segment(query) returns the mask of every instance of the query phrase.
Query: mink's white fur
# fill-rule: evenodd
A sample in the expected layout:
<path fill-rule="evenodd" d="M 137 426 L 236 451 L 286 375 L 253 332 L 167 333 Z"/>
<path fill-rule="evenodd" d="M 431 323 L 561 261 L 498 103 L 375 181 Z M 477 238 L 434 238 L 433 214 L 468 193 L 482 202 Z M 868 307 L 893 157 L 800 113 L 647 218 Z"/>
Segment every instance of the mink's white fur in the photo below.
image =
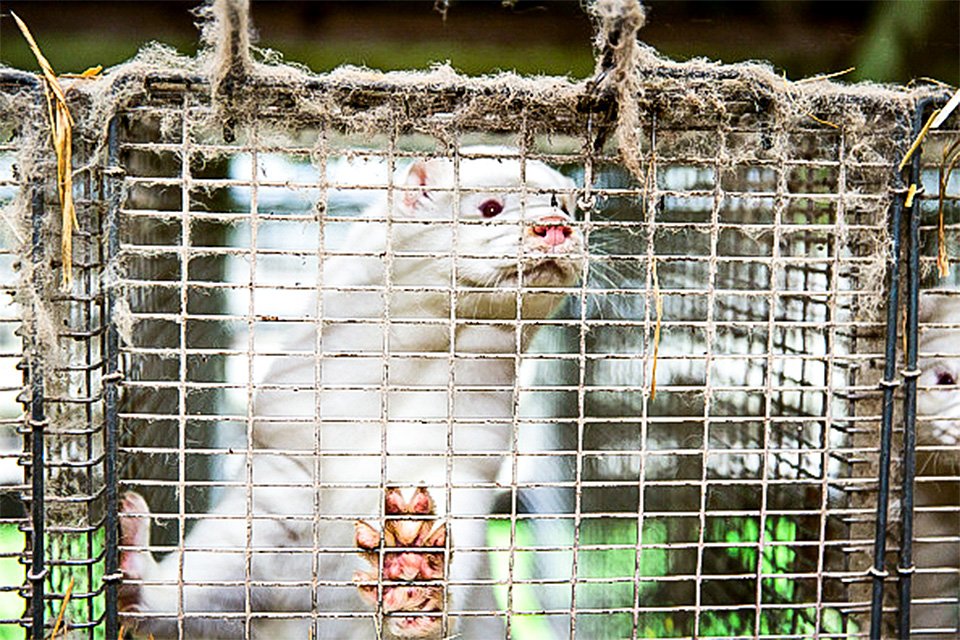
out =
<path fill-rule="evenodd" d="M 952 445 L 960 444 L 960 356 L 960 296 L 937 294 L 926 294 L 921 297 L 920 320 L 924 323 L 956 326 L 947 326 L 924 328 L 920 334 L 918 364 L 921 374 L 918 380 L 917 410 L 919 415 L 931 417 L 917 430 L 927 444 Z"/>
<path fill-rule="evenodd" d="M 252 479 L 252 485 L 225 489 L 221 501 L 189 531 L 183 548 L 157 561 L 141 547 L 149 544 L 148 507 L 137 494 L 126 494 L 122 504 L 122 606 L 126 628 L 158 638 L 183 637 L 310 637 L 337 638 L 377 638 L 375 619 L 352 580 L 356 569 L 364 567 L 354 535 L 355 520 L 380 517 L 387 486 L 426 486 L 440 518 L 450 518 L 450 536 L 457 551 L 449 567 L 451 582 L 448 626 L 383 617 L 384 634 L 400 638 L 432 638 L 459 633 L 468 638 L 493 638 L 504 633 L 494 615 L 456 617 L 463 610 L 496 611 L 491 589 L 462 584 L 489 577 L 484 552 L 486 526 L 481 517 L 491 511 L 499 468 L 511 451 L 518 356 L 562 300 L 565 288 L 576 284 L 584 258 L 581 232 L 572 224 L 575 183 L 539 161 L 520 162 L 509 149 L 476 146 L 462 151 L 515 157 L 415 161 L 392 192 L 390 207 L 374 207 L 355 221 L 341 251 L 323 261 L 318 300 L 307 303 L 322 314 L 322 324 L 301 324 L 285 338 L 286 350 L 302 352 L 274 357 L 252 402 L 252 454 L 237 480 Z M 229 584 L 201 586 L 213 580 Z"/>

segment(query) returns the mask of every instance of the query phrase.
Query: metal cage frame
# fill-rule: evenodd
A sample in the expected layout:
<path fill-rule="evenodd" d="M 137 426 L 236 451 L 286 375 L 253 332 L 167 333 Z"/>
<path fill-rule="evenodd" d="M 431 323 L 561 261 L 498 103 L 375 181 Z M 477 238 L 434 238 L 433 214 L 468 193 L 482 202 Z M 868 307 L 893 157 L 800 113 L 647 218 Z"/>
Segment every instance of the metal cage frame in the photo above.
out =
<path fill-rule="evenodd" d="M 107 281 L 121 251 L 120 216 L 127 190 L 119 114 L 111 118 L 105 140 L 94 140 L 92 134 L 80 142 L 90 150 L 106 149 L 103 159 L 84 170 L 79 190 L 81 207 L 90 226 L 80 230 L 79 286 L 66 296 L 55 293 L 50 303 L 72 305 L 79 310 L 60 337 L 75 341 L 86 354 L 81 362 L 44 363 L 40 332 L 30 321 L 23 325 L 24 415 L 19 423 L 24 445 L 22 460 L 30 477 L 29 487 L 23 487 L 23 498 L 29 506 L 29 521 L 16 521 L 28 535 L 22 562 L 30 561 L 23 592 L 30 604 L 21 621 L 34 639 L 44 638 L 50 625 L 49 607 L 67 598 L 51 580 L 54 567 L 85 567 L 87 591 L 72 598 L 87 603 L 87 620 L 77 624 L 92 637 L 117 637 L 120 632 L 117 603 L 120 581 L 117 504 L 122 481 L 118 468 L 121 431 L 120 400 L 124 381 L 120 332 L 114 320 L 123 291 Z M 916 434 L 920 276 L 921 196 L 904 210 L 904 186 L 920 183 L 922 166 L 919 152 L 913 158 L 906 181 L 892 166 L 895 196 L 887 213 L 891 242 L 887 276 L 882 410 L 878 467 L 870 613 L 870 638 L 881 638 L 886 614 L 890 613 L 887 564 L 888 532 L 892 526 L 888 508 L 897 491 L 892 487 L 897 389 L 903 386 L 903 449 L 901 529 L 897 582 L 899 602 L 910 602 L 913 570 L 912 548 Z M 90 480 L 89 493 L 76 496 L 92 513 L 88 528 L 72 532 L 87 537 L 89 556 L 81 561 L 54 557 L 48 520 L 49 488 L 45 484 L 51 462 L 46 454 L 50 439 L 49 423 L 62 403 L 86 406 L 87 423 L 72 437 L 87 438 L 84 453 L 89 474 L 95 466 L 102 479 Z M 324 93 L 340 92 L 346 109 L 362 111 L 400 103 L 404 109 L 441 112 L 465 97 L 461 87 L 419 87 L 419 97 L 428 96 L 432 100 L 417 101 L 388 83 L 357 87 L 333 86 L 320 79 L 295 87 L 297 91 Z M 45 231 L 51 207 L 49 174 L 23 177 L 18 188 L 30 193 L 32 234 L 28 248 L 19 249 L 34 262 L 33 282 L 23 284 L 45 292 L 43 264 L 50 262 Z M 190 94 L 209 100 L 209 79 L 200 76 L 151 74 L 144 79 L 141 95 L 175 102 Z M 44 388 L 45 372 L 46 366 L 62 367 L 83 379 L 82 394 L 61 396 Z M 589 108 L 562 126 L 593 136 L 606 133 L 601 124 L 610 102 Z M 42 88 L 34 75 L 5 71 L 0 74 L 0 91 L 28 92 L 42 105 Z M 893 146 L 905 147 L 918 135 L 932 108 L 944 102 L 943 98 L 920 100 L 912 114 L 903 114 L 909 134 Z M 262 113 L 283 114 L 288 94 L 266 82 Z M 910 606 L 896 608 L 898 632 L 905 638 L 910 630 Z M 906 368 L 897 369 L 899 340 L 906 340 Z M 522 121 L 530 97 L 513 94 Z M 899 330 L 900 295 L 905 298 L 907 313 L 903 334 Z M 586 189 L 590 189 L 593 166 L 586 167 Z M 582 424 L 577 459 L 583 464 Z M 597 139 L 593 153 L 602 154 L 603 141 Z M 511 513 L 517 515 L 515 485 Z M 103 535 L 102 547 L 92 541 L 95 535 Z M 584 418 L 581 376 L 580 419 Z M 576 517 L 580 515 L 580 494 L 578 485 Z M 901 262 L 906 266 L 905 278 L 900 274 Z M 648 308 L 645 327 L 652 325 Z M 908 233 L 901 237 L 905 217 Z M 646 251 L 657 254 L 651 242 Z M 102 446 L 90 442 L 102 437 Z"/>

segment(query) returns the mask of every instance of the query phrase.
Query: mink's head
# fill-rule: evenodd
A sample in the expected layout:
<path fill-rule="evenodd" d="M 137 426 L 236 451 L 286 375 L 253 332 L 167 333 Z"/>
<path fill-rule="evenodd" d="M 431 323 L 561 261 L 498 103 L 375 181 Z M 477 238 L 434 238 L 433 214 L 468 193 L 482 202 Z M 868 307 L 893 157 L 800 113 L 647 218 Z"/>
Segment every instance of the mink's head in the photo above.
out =
<path fill-rule="evenodd" d="M 421 160 L 411 165 L 396 197 L 394 225 L 402 228 L 391 250 L 399 261 L 409 259 L 417 263 L 407 271 L 426 268 L 469 300 L 467 315 L 516 317 L 517 300 L 523 297 L 521 316 L 548 316 L 563 296 L 543 289 L 573 286 L 580 277 L 584 258 L 584 240 L 575 220 L 575 182 L 540 161 L 519 159 L 516 151 L 502 147 L 464 147 L 458 161 L 448 158 Z"/>

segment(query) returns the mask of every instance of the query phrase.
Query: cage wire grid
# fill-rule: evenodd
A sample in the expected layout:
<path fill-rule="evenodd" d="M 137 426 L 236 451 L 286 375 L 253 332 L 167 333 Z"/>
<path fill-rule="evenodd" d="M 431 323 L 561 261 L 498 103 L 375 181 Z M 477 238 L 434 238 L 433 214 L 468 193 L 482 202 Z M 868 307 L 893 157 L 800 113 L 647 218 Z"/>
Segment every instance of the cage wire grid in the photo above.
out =
<path fill-rule="evenodd" d="M 2 348 L 3 377 L 0 387 L 4 400 L 0 422 L 3 430 L 4 444 L 2 456 L 4 483 L 9 490 L 3 492 L 1 519 L 6 533 L 4 549 L 0 553 L 5 571 L 4 576 L 14 576 L 4 580 L 0 588 L 5 605 L 2 623 L 6 625 L 16 625 L 24 611 L 18 595 L 23 587 L 23 575 L 18 570 L 21 562 L 30 563 L 29 551 L 24 555 L 24 545 L 29 543 L 18 530 L 27 528 L 27 515 L 15 496 L 27 489 L 24 476 L 17 463 L 20 457 L 21 437 L 26 438 L 28 434 L 26 416 L 16 409 L 28 377 L 16 368 L 23 355 L 22 343 L 16 334 L 19 322 L 16 306 L 5 306 L 1 324 L 3 337 Z M 21 177 L 14 172 L 11 157 L 16 151 L 17 136 L 10 123 L 5 126 L 0 149 L 2 160 L 0 178 L 0 192 L 5 207 L 19 195 L 21 190 Z M 3 261 L 2 288 L 5 295 L 12 296 L 17 288 L 13 267 L 17 257 L 17 245 L 10 236 L 4 234 L 0 254 Z M 17 76 L 11 83 L 18 90 L 25 79 Z M 8 122 L 9 113 L 4 109 L 4 122 Z M 4 82 L 4 91 L 10 90 Z"/>
<path fill-rule="evenodd" d="M 102 410 L 99 404 L 101 313 L 96 291 L 97 274 L 101 272 L 98 205 L 102 200 L 92 172 L 76 172 L 75 196 L 85 224 L 74 235 L 74 262 L 78 270 L 74 290 L 45 298 L 39 292 L 49 286 L 48 273 L 43 267 L 54 255 L 44 233 L 55 199 L 55 182 L 48 180 L 56 159 L 24 152 L 39 145 L 46 102 L 41 84 L 34 75 L 8 71 L 1 80 L 3 121 L 3 264 L 4 290 L 15 303 L 5 305 L 3 342 L 4 391 L 15 393 L 15 401 L 23 404 L 24 413 L 15 412 L 14 397 L 4 398 L 4 439 L 13 435 L 20 441 L 15 449 L 5 440 L 3 492 L 3 591 L 7 596 L 3 608 L 3 637 L 22 637 L 16 625 L 43 618 L 56 601 L 67 600 L 76 616 L 70 625 L 92 633 L 102 618 L 103 539 Z M 56 359 L 43 356 L 52 351 L 60 352 Z M 22 375 L 22 384 L 14 384 L 14 375 Z M 36 295 L 23 295 L 25 285 Z"/>
<path fill-rule="evenodd" d="M 957 486 L 949 463 L 935 475 L 921 458 L 915 524 L 914 607 L 896 607 L 903 580 L 880 579 L 904 555 L 898 534 L 911 494 L 898 489 L 901 415 L 888 414 L 894 437 L 890 525 L 877 571 L 872 572 L 882 466 L 880 365 L 903 336 L 921 336 L 915 318 L 899 333 L 875 312 L 897 290 L 917 301 L 917 284 L 885 283 L 888 211 L 899 212 L 902 187 L 894 167 L 917 132 L 909 112 L 860 94 L 827 96 L 817 104 L 817 118 L 784 117 L 784 106 L 727 66 L 707 70 L 663 64 L 648 76 L 637 129 L 641 175 L 632 175 L 622 161 L 606 113 L 553 105 L 565 96 L 388 79 L 248 78 L 246 117 L 227 118 L 207 76 L 169 71 L 130 74 L 115 82 L 109 127 L 77 104 L 77 279 L 68 293 L 41 279 L 59 276 L 57 246 L 42 233 L 57 208 L 48 153 L 36 173 L 0 173 L 0 193 L 8 201 L 28 191 L 37 226 L 30 277 L 49 296 L 2 325 L 27 328 L 23 346 L 14 341 L 7 361 L 25 355 L 46 386 L 24 397 L 41 413 L 3 419 L 20 429 L 33 494 L 32 519 L 2 514 L 8 528 L 27 532 L 21 549 L 2 551 L 25 566 L 4 591 L 20 591 L 34 609 L 0 616 L 42 638 L 67 598 L 65 617 L 74 635 L 117 637 L 118 588 L 173 586 L 173 609 L 123 612 L 126 632 L 166 621 L 157 637 L 196 637 L 206 620 L 235 636 L 375 637 L 393 618 L 438 618 L 439 637 L 866 637 L 910 614 L 922 637 L 952 637 L 957 567 L 943 551 L 956 548 L 958 507 L 942 494 Z M 484 318 L 469 296 L 490 293 L 461 276 L 499 254 L 468 245 L 476 230 L 536 224 L 544 199 L 578 203 L 577 218 L 565 224 L 585 246 L 577 282 L 548 287 L 506 285 L 510 314 Z M 423 522 L 452 531 L 438 548 L 409 550 L 422 559 L 439 557 L 445 566 L 437 579 L 391 580 L 382 577 L 401 546 L 373 550 L 373 607 L 358 595 L 356 520 L 382 533 L 391 522 Z M 916 224 L 916 241 L 906 242 L 917 267 L 907 269 L 925 287 L 950 287 L 933 276 L 942 188 L 934 179 L 956 121 L 931 136 L 913 170 L 926 190 L 903 216 Z M 516 199 L 518 222 L 454 216 L 451 220 L 385 215 L 418 193 L 459 203 L 482 197 Z M 153 514 L 152 540 L 117 543 L 117 501 L 126 490 L 143 494 Z M 427 485 L 438 514 L 388 512 L 388 488 L 420 483 L 417 470 L 437 466 Z M 175 567 L 165 576 L 118 582 L 120 556 L 149 548 Z M 5 109 L 1 158 L 33 167 L 16 141 L 43 114 Z M 488 159 L 518 171 L 517 185 L 475 186 L 469 172 Z M 449 168 L 453 180 L 440 186 L 404 182 L 418 160 Z M 955 455 L 955 445 L 929 436 L 934 422 L 919 417 L 919 456 Z M 425 610 L 388 610 L 399 585 L 444 606 Z M 472 393 L 494 394 L 509 411 L 461 414 L 460 403 Z M 464 327 L 510 335 L 507 348 L 459 344 Z M 199 528 L 241 526 L 235 546 L 190 537 Z M 686 109 L 677 98 L 720 85 L 718 101 Z M 352 284 L 329 266 L 352 262 L 372 283 Z M 947 240 L 956 249 L 956 197 L 946 197 Z M 349 227 L 383 235 L 383 245 L 352 244 Z M 59 351 L 31 348 L 53 322 Z M 419 281 L 409 264 L 443 264 L 437 277 Z M 403 402 L 442 407 L 433 415 L 397 413 Z M 543 162 L 574 181 L 542 186 Z M 868 125 L 834 128 L 848 109 L 870 119 Z M 308 441 L 263 440 L 263 433 L 309 433 Z M 21 92 L 23 76 L 5 72 L 0 87 Z M 409 237 L 443 237 L 435 246 L 408 249 Z M 431 349 L 405 348 L 431 335 L 447 336 Z M 191 573 L 194 559 L 215 559 L 206 575 Z M 292 593 L 290 603 L 264 607 L 272 594 Z M 31 532 L 43 530 L 43 553 L 32 552 Z M 871 587 L 882 597 L 870 627 Z M 28 484 L 11 485 L 9 494 L 31 496 Z M 478 427 L 497 441 L 468 440 Z M 336 104 L 338 109 L 310 111 L 305 105 Z M 290 532 L 278 545 L 269 528 Z M 349 406 L 348 414 L 330 414 L 325 407 Z M 24 260 L 17 245 L 1 255 Z M 521 266 L 522 244 L 508 257 Z"/>
<path fill-rule="evenodd" d="M 950 452 L 956 448 L 956 434 L 942 432 L 943 422 L 937 417 L 951 414 L 937 403 L 931 404 L 942 375 L 953 370 L 958 342 L 954 340 L 957 272 L 949 257 L 957 247 L 956 204 L 956 177 L 952 174 L 957 146 L 957 122 L 941 131 L 935 131 L 911 166 L 911 182 L 923 188 L 910 209 L 906 284 L 910 293 L 922 288 L 916 317 L 908 305 L 905 317 L 905 365 L 906 394 L 905 411 L 917 413 L 905 417 L 903 474 L 903 541 L 898 566 L 907 580 L 900 578 L 900 599 L 912 603 L 900 611 L 898 633 L 920 633 L 924 637 L 956 632 L 960 598 L 960 500 L 957 496 L 957 465 Z M 929 100 L 920 102 L 915 118 L 915 129 L 922 126 L 921 119 L 933 119 L 942 103 Z"/>

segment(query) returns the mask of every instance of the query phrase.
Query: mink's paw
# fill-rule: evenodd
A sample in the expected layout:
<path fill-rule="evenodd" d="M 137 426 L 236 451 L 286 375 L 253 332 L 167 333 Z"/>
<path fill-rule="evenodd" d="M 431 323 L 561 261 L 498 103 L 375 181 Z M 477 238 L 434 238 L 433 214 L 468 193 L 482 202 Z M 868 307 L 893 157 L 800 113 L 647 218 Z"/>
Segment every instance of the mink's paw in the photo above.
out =
<path fill-rule="evenodd" d="M 147 565 L 152 559 L 146 549 L 149 545 L 150 527 L 150 510 L 142 496 L 134 492 L 127 492 L 121 497 L 119 510 L 120 534 L 119 544 L 121 548 L 119 562 L 124 580 L 118 590 L 118 606 L 120 611 L 136 611 L 140 610 L 141 594 L 141 586 L 137 584 L 128 584 L 128 580 L 138 581 L 143 579 Z M 127 549 L 123 547 L 136 547 L 140 549 Z"/>
<path fill-rule="evenodd" d="M 369 572 L 357 571 L 354 576 L 361 598 L 373 606 L 380 604 L 386 626 L 390 633 L 397 638 L 425 639 L 440 637 L 442 623 L 440 614 L 444 605 L 444 589 L 442 585 L 421 584 L 425 581 L 443 580 L 445 573 L 445 548 L 447 540 L 447 524 L 438 521 L 434 514 L 435 503 L 425 487 L 417 488 L 410 498 L 406 499 L 397 487 L 388 488 L 385 498 L 385 521 L 382 533 L 366 522 L 357 521 L 355 539 L 370 567 Z M 403 551 L 390 551 L 397 548 Z"/>

